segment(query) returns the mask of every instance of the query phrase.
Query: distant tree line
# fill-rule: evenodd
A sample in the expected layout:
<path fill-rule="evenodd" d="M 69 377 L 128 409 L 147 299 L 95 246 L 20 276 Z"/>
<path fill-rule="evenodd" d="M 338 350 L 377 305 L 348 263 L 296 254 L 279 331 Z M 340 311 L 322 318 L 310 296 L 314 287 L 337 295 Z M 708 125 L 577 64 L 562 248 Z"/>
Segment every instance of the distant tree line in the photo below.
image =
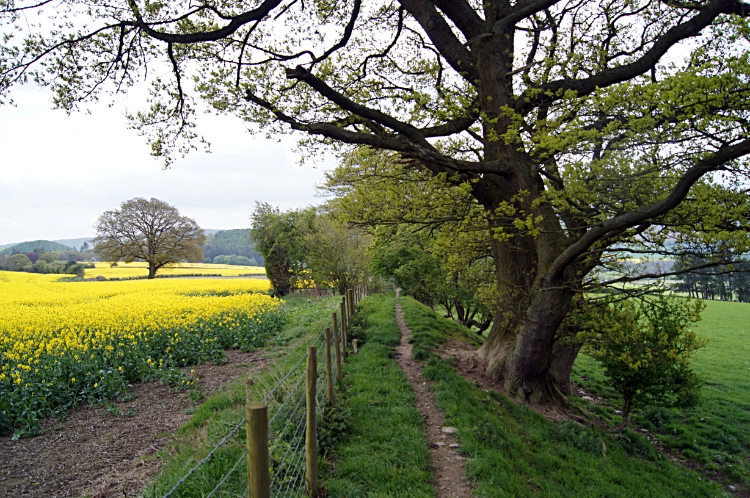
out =
<path fill-rule="evenodd" d="M 25 254 L 29 252 L 36 252 L 37 249 L 42 249 L 46 252 L 59 251 L 75 251 L 75 248 L 71 247 L 55 242 L 47 240 L 35 240 L 20 243 L 4 249 L 0 250 L 0 255 L 5 254 L 11 255 L 20 253 Z"/>
<path fill-rule="evenodd" d="M 259 266 L 264 266 L 264 258 L 261 253 L 257 251 L 254 245 L 249 238 L 249 231 L 246 229 L 234 229 L 232 230 L 221 230 L 217 232 L 212 236 L 208 236 L 206 243 L 203 247 L 204 251 L 204 261 L 208 263 Z M 217 262 L 216 257 L 222 258 Z"/>
<path fill-rule="evenodd" d="M 675 291 L 688 293 L 692 297 L 708 300 L 750 302 L 750 261 L 745 259 L 732 265 L 715 266 L 692 272 L 686 273 L 681 276 L 681 281 L 674 286 Z M 677 271 L 685 267 L 699 266 L 710 262 L 707 258 L 693 257 L 684 257 L 677 260 L 673 267 L 673 271 Z"/>
<path fill-rule="evenodd" d="M 83 251 L 70 250 L 60 251 L 48 251 L 41 247 L 36 247 L 25 254 L 17 251 L 7 254 L 0 255 L 0 270 L 9 271 L 21 271 L 33 273 L 52 274 L 71 274 L 83 276 L 85 269 L 95 267 L 90 263 L 86 263 L 84 259 L 91 259 L 91 250 L 87 248 Z"/>
<path fill-rule="evenodd" d="M 239 256 L 235 254 L 230 255 L 222 255 L 216 256 L 211 263 L 218 264 L 232 265 L 245 266 L 259 266 L 256 260 L 243 256 Z"/>

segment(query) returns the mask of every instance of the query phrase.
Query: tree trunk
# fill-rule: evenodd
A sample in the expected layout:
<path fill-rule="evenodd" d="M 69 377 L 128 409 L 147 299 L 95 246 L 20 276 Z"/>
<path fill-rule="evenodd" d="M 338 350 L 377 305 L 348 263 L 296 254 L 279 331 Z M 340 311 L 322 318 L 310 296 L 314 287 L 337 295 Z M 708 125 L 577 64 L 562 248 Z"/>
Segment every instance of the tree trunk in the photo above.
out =
<path fill-rule="evenodd" d="M 622 419 L 620 423 L 612 427 L 609 431 L 612 432 L 621 432 L 628 427 L 629 423 L 629 418 L 632 411 L 635 407 L 635 402 L 631 399 L 625 399 L 622 410 Z"/>
<path fill-rule="evenodd" d="M 572 372 L 573 365 L 581 347 L 582 346 L 556 342 L 553 348 L 553 357 L 550 372 L 555 385 L 560 392 L 565 395 L 572 395 L 570 376 Z"/>
<path fill-rule="evenodd" d="M 570 377 L 575 360 L 577 357 L 582 345 L 576 337 L 581 328 L 567 320 L 560 327 L 557 332 L 554 346 L 553 347 L 553 359 L 550 371 L 556 387 L 565 395 L 572 395 L 570 383 Z M 579 301 L 579 311 L 582 311 L 583 302 Z"/>
<path fill-rule="evenodd" d="M 556 333 L 571 308 L 573 292 L 569 284 L 575 280 L 572 268 L 566 268 L 552 283 L 545 274 L 570 243 L 557 215 L 549 203 L 541 200 L 545 193 L 545 186 L 538 172 L 539 165 L 524 149 L 524 144 L 505 134 L 514 124 L 505 109 L 514 106 L 512 80 L 508 75 L 513 69 L 514 32 L 510 29 L 501 36 L 494 36 L 475 42 L 471 50 L 477 54 L 479 76 L 478 99 L 486 118 L 482 120 L 485 161 L 496 161 L 504 165 L 505 172 L 501 174 L 484 174 L 480 180 L 474 183 L 472 193 L 488 210 L 493 237 L 492 246 L 497 276 L 498 310 L 490 333 L 479 353 L 488 360 L 487 374 L 493 381 L 503 381 L 509 394 L 519 400 L 539 405 L 566 409 L 569 405 L 556 386 L 557 382 L 551 372 Z M 488 22 L 500 13 L 485 10 Z M 517 220 L 528 221 L 530 226 L 518 225 Z"/>
<path fill-rule="evenodd" d="M 149 270 L 148 279 L 154 279 L 157 270 L 155 264 L 151 263 L 149 263 Z"/>

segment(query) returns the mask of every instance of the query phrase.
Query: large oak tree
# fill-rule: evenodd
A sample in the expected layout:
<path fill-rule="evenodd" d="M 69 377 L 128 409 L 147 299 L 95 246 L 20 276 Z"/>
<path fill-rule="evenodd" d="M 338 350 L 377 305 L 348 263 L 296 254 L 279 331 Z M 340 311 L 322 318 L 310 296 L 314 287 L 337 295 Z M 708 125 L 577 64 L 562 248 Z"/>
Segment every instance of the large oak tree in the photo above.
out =
<path fill-rule="evenodd" d="M 204 232 L 193 219 L 181 215 L 176 208 L 158 199 L 135 198 L 122 203 L 119 209 L 107 211 L 99 217 L 95 226 L 94 251 L 101 259 L 112 263 L 142 261 L 147 263 L 149 268 L 148 279 L 154 279 L 159 269 L 176 265 L 182 261 L 199 262 L 203 260 L 203 245 L 206 239 Z"/>
<path fill-rule="evenodd" d="M 134 0 L 1 0 L 7 35 L 0 50 L 0 94 L 7 96 L 11 85 L 32 79 L 53 89 L 57 106 L 70 110 L 106 91 L 122 92 L 141 78 L 153 80 L 151 108 L 133 116 L 133 125 L 147 135 L 155 155 L 167 157 L 191 147 L 196 94 L 220 112 L 234 113 L 267 133 L 301 132 L 309 152 L 327 145 L 359 144 L 395 152 L 412 167 L 462 183 L 484 210 L 491 231 L 499 297 L 497 319 L 481 352 L 489 359 L 488 375 L 503 380 L 511 393 L 532 403 L 549 404 L 559 399 L 550 374 L 556 337 L 575 294 L 586 288 L 588 275 L 617 247 L 658 253 L 669 238 L 687 246 L 701 243 L 693 234 L 696 224 L 740 253 L 747 248 L 746 154 L 750 151 L 748 112 L 748 4 L 737 0 L 602 0 L 339 0 L 222 0 L 157 2 Z M 54 21 L 35 22 L 49 12 Z"/>

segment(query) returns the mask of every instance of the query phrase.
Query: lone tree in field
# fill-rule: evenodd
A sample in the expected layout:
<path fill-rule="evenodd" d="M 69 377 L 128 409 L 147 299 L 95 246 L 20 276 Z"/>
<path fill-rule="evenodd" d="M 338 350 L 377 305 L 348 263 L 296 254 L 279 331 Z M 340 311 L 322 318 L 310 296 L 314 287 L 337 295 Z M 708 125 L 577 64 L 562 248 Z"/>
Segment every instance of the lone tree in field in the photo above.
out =
<path fill-rule="evenodd" d="M 192 146 L 195 94 L 219 112 L 235 114 L 250 123 L 251 130 L 275 133 L 302 132 L 302 144 L 314 152 L 323 146 L 355 144 L 393 151 L 410 167 L 460 183 L 482 209 L 490 230 L 499 296 L 495 323 L 481 351 L 489 361 L 488 376 L 501 380 L 515 397 L 542 406 L 562 403 L 552 375 L 556 339 L 575 295 L 591 284 L 588 276 L 614 252 L 689 252 L 706 237 L 723 240 L 735 255 L 748 251 L 748 201 L 745 189 L 750 148 L 750 65 L 747 54 L 750 4 L 736 0 L 661 1 L 657 0 L 356 0 L 322 1 L 270 0 L 141 2 L 136 0 L 102 2 L 17 0 L 0 4 L 6 36 L 0 49 L 0 98 L 6 99 L 11 85 L 33 80 L 52 89 L 55 105 L 69 111 L 107 91 L 124 92 L 139 79 L 152 78 L 151 107 L 132 116 L 132 124 L 148 137 L 154 154 L 168 159 Z M 151 76 L 171 68 L 172 78 Z M 46 15 L 54 20 L 32 21 Z"/>
<path fill-rule="evenodd" d="M 203 231 L 194 220 L 180 215 L 176 208 L 155 198 L 148 200 L 141 198 L 135 198 L 122 203 L 119 210 L 107 211 L 100 216 L 95 226 L 96 236 L 93 240 L 94 251 L 102 260 L 113 263 L 121 261 L 128 262 L 139 260 L 148 263 L 149 269 L 148 279 L 153 279 L 159 269 L 172 266 L 182 261 L 198 262 L 203 260 L 203 246 L 206 238 Z"/>

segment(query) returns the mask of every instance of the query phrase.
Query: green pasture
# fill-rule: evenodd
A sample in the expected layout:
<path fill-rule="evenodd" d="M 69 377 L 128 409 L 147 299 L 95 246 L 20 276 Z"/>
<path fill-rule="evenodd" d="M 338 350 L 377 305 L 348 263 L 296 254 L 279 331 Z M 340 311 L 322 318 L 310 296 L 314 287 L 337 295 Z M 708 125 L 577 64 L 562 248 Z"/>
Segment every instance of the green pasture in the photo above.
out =
<path fill-rule="evenodd" d="M 599 429 L 584 427 L 574 422 L 555 423 L 548 420 L 540 414 L 493 391 L 486 391 L 468 382 L 458 374 L 452 364 L 429 352 L 429 348 L 447 339 L 470 340 L 463 329 L 437 315 L 410 297 L 402 300 L 407 324 L 414 332 L 414 355 L 425 358 L 426 367 L 422 375 L 436 383 L 432 387 L 439 407 L 446 415 L 445 424 L 459 428 L 458 437 L 468 476 L 476 483 L 476 497 L 645 497 L 704 497 L 724 495 L 720 485 L 659 455 L 644 438 L 630 431 L 617 439 Z M 603 452 L 602 441 L 607 448 Z"/>
<path fill-rule="evenodd" d="M 698 335 L 709 340 L 708 345 L 693 356 L 692 366 L 704 378 L 703 401 L 699 406 L 684 411 L 653 407 L 640 410 L 634 420 L 637 425 L 653 432 L 665 446 L 685 458 L 703 464 L 706 470 L 720 473 L 725 480 L 750 483 L 750 303 L 706 301 L 707 306 L 702 314 L 703 320 L 694 328 Z M 611 424 L 618 420 L 613 410 L 620 408 L 617 394 L 606 386 L 602 371 L 594 360 L 581 354 L 574 367 L 572 379 L 590 391 L 607 399 L 607 403 L 597 406 L 585 405 Z"/>

